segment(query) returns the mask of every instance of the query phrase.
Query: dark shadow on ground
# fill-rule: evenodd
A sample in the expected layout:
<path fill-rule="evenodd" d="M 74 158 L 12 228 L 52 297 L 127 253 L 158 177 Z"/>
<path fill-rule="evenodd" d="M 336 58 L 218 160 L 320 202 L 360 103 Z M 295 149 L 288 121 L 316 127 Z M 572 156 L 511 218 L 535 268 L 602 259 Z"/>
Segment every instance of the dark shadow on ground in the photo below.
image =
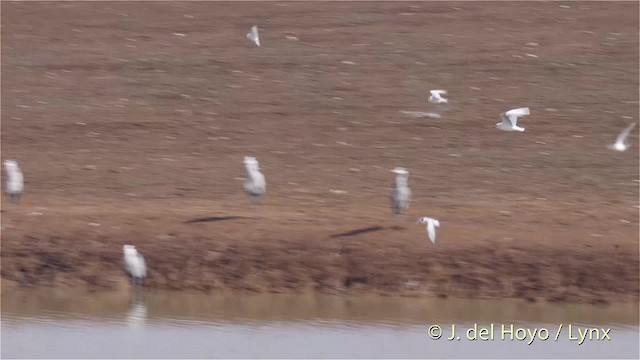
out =
<path fill-rule="evenodd" d="M 185 223 L 190 224 L 188 223 L 209 222 L 225 221 L 227 220 L 240 219 L 244 217 L 236 216 L 212 216 L 214 217 L 209 217 L 199 218 L 191 220 L 185 221 Z"/>
<path fill-rule="evenodd" d="M 378 226 L 372 226 L 374 227 L 369 227 L 357 229 L 350 231 L 338 234 L 331 235 L 332 238 L 341 237 L 349 237 L 372 232 L 380 231 L 384 229 L 384 227 Z"/>

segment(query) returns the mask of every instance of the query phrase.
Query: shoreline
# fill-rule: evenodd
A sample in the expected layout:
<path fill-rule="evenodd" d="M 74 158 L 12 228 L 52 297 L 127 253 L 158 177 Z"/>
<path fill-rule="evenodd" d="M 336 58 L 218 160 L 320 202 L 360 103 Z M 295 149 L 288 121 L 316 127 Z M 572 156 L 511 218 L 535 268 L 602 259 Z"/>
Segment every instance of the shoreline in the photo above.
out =
<path fill-rule="evenodd" d="M 384 228 L 377 233 L 351 237 L 326 237 L 308 241 L 309 232 L 296 232 L 294 226 L 293 234 L 276 236 L 269 232 L 265 238 L 240 237 L 208 238 L 197 233 L 179 234 L 134 242 L 145 257 L 149 273 L 144 286 L 150 289 L 194 291 L 207 293 L 228 292 L 271 293 L 313 293 L 338 295 L 371 294 L 399 296 L 482 299 L 520 299 L 532 302 L 538 301 L 600 304 L 639 301 L 639 266 L 636 244 L 628 243 L 569 247 L 555 244 L 488 242 L 467 245 L 449 239 L 436 246 L 428 246 L 423 239 L 409 241 L 404 238 L 416 230 Z M 136 234 L 114 236 L 88 233 L 56 236 L 35 234 L 19 236 L 5 231 L 2 240 L 2 286 L 5 291 L 19 287 L 52 287 L 58 289 L 97 291 L 127 289 L 130 285 L 121 267 L 121 238 L 141 238 L 142 230 Z M 385 246 L 371 247 L 371 241 L 384 242 Z"/>

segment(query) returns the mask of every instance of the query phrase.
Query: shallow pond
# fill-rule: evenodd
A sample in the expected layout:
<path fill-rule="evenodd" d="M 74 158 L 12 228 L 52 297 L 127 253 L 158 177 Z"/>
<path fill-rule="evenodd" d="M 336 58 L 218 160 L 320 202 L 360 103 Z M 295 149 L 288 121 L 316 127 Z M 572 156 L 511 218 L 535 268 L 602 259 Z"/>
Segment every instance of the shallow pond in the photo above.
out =
<path fill-rule="evenodd" d="M 150 358 L 250 358 L 263 357 L 368 358 L 489 357 L 564 358 L 639 357 L 638 304 L 617 304 L 604 306 L 532 303 L 517 301 L 403 298 L 367 296 L 349 297 L 314 295 L 274 295 L 236 294 L 214 295 L 156 291 L 78 294 L 45 290 L 11 290 L 2 291 L 1 358 Z M 579 339 L 586 329 L 592 329 L 582 343 Z M 434 325 L 441 326 L 441 339 L 430 338 L 439 334 Z M 450 334 L 455 323 L 455 335 Z"/>

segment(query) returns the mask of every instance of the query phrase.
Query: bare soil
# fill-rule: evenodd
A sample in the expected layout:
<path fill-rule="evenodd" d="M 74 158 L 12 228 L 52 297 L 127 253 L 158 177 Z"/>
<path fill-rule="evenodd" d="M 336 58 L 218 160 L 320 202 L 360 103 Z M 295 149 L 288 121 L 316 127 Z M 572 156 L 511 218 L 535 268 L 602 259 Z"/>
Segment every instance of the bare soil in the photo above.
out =
<path fill-rule="evenodd" d="M 273 292 L 317 291 L 334 293 L 371 292 L 421 296 L 502 297 L 580 302 L 639 301 L 639 152 L 636 126 L 629 151 L 619 154 L 605 148 L 638 114 L 638 2 L 171 2 L 2 2 L 2 159 L 17 159 L 24 173 L 26 192 L 20 204 L 2 203 L 2 281 L 5 286 L 49 286 L 103 289 L 128 286 L 120 265 L 122 244 L 134 244 L 148 261 L 148 287 L 210 291 L 243 290 Z M 242 157 L 256 155 L 269 183 L 263 207 L 252 206 L 242 190 Z M 393 217 L 390 207 L 391 168 L 407 166 L 414 198 L 408 215 Z M 401 111 L 429 111 L 428 89 L 448 89 L 451 106 L 441 119 L 411 118 Z M 494 130 L 499 113 L 520 106 L 531 107 L 531 116 L 520 119 L 523 134 Z M 436 246 L 427 241 L 424 227 L 414 222 L 421 215 L 441 220 Z M 256 47 L 243 38 L 253 24 L 260 26 L 262 47 Z"/>

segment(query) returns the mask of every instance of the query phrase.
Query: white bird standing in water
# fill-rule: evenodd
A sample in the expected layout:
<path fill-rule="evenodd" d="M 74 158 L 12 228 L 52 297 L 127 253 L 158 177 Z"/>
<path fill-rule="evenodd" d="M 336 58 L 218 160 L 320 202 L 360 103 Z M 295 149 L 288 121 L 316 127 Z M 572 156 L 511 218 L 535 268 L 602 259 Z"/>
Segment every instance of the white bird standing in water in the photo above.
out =
<path fill-rule="evenodd" d="M 526 128 L 518 127 L 517 124 L 518 117 L 522 116 L 526 116 L 530 115 L 530 111 L 528 107 L 519 108 L 513 109 L 501 114 L 502 123 L 496 123 L 496 128 L 505 131 L 518 131 L 522 132 Z"/>
<path fill-rule="evenodd" d="M 250 32 L 246 34 L 246 39 L 253 42 L 254 43 L 259 47 L 260 47 L 260 45 L 258 29 L 257 25 L 255 25 L 251 27 L 251 31 Z"/>
<path fill-rule="evenodd" d="M 266 191 L 266 183 L 264 175 L 260 171 L 258 162 L 255 157 L 244 156 L 245 174 L 244 189 L 247 194 L 251 197 L 253 203 L 262 203 L 262 197 Z"/>
<path fill-rule="evenodd" d="M 442 103 L 448 103 L 448 99 L 442 97 L 441 95 L 446 95 L 448 91 L 444 90 L 430 90 L 430 94 L 431 94 L 427 102 L 439 104 Z"/>
<path fill-rule="evenodd" d="M 9 198 L 12 203 L 18 202 L 22 193 L 24 189 L 23 179 L 23 175 L 21 170 L 15 160 L 4 160 L 5 176 L 5 191 Z"/>
<path fill-rule="evenodd" d="M 440 221 L 429 217 L 422 217 L 418 219 L 418 222 L 423 224 L 427 224 L 426 228 L 428 237 L 433 244 L 435 244 L 436 238 L 436 230 L 435 228 L 440 226 Z"/>
<path fill-rule="evenodd" d="M 396 174 L 394 186 L 391 199 L 393 209 L 396 214 L 402 214 L 408 209 L 411 195 L 411 191 L 408 185 L 408 171 L 404 168 L 400 167 L 396 167 L 392 172 Z"/>
<path fill-rule="evenodd" d="M 123 248 L 124 255 L 123 262 L 123 268 L 125 272 L 131 280 L 133 285 L 142 284 L 146 277 L 147 273 L 146 264 L 144 258 L 137 250 L 134 245 L 124 245 Z"/>
<path fill-rule="evenodd" d="M 621 152 L 626 151 L 630 145 L 626 140 L 630 134 L 631 130 L 635 127 L 636 123 L 632 123 L 619 134 L 614 144 L 608 145 L 609 149 L 610 149 Z"/>

